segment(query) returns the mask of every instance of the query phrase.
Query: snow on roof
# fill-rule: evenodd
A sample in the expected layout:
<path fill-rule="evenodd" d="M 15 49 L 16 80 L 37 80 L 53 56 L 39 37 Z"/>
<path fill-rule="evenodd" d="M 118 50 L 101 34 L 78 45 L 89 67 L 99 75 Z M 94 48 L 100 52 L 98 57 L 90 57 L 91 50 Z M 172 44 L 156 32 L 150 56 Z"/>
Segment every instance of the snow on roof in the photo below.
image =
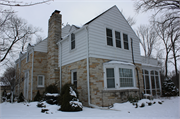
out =
<path fill-rule="evenodd" d="M 4 82 L 0 82 L 0 86 L 9 86 L 11 84 L 9 82 L 5 83 Z"/>
<path fill-rule="evenodd" d="M 134 66 L 134 64 L 127 62 L 115 61 L 110 61 L 105 63 L 110 64 L 119 64 L 130 65 Z"/>

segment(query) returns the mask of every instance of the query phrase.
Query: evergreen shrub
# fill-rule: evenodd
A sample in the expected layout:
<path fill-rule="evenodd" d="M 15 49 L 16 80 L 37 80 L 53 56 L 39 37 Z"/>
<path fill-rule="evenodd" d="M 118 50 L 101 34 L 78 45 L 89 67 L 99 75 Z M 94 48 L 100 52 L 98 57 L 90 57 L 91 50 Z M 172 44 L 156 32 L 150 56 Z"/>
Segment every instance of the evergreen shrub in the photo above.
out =
<path fill-rule="evenodd" d="M 165 80 L 162 85 L 162 96 L 166 97 L 173 96 L 178 96 L 179 92 L 179 91 L 175 85 L 172 81 L 171 79 L 165 79 Z"/>
<path fill-rule="evenodd" d="M 24 102 L 24 98 L 25 99 L 22 92 L 21 92 L 18 98 L 18 103 L 23 102 Z"/>
<path fill-rule="evenodd" d="M 79 103 L 78 94 L 73 85 L 69 84 L 65 84 L 62 88 L 61 92 L 61 96 L 59 100 L 60 101 L 59 103 L 61 106 L 62 107 L 58 110 L 65 111 L 82 111 L 82 104 L 80 101 Z"/>
<path fill-rule="evenodd" d="M 42 96 L 41 95 L 39 92 L 39 91 L 38 89 L 36 96 L 35 95 L 34 101 L 41 101 L 42 100 Z"/>

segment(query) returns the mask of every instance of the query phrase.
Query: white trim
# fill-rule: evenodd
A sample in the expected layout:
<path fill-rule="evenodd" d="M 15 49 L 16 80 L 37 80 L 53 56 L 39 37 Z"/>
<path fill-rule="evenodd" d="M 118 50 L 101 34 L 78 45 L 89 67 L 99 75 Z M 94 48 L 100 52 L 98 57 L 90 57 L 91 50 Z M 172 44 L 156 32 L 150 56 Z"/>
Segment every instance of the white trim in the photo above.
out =
<path fill-rule="evenodd" d="M 26 57 L 26 63 L 30 62 L 29 61 L 29 56 L 30 54 L 27 50 Z"/>
<path fill-rule="evenodd" d="M 44 81 L 45 77 L 44 75 L 38 75 L 37 77 L 37 87 L 44 87 Z M 43 80 L 42 78 L 42 82 L 43 84 L 41 85 L 38 84 L 39 82 L 39 77 L 42 76 Z"/>
<path fill-rule="evenodd" d="M 137 88 L 136 85 L 135 69 L 135 66 L 131 65 L 116 63 L 111 63 L 113 64 L 109 63 L 105 63 L 103 64 L 104 76 L 104 90 L 115 90 L 128 89 Z M 133 77 L 133 87 L 120 87 L 120 82 L 119 78 L 120 80 L 119 72 L 119 68 L 131 69 L 133 74 L 132 73 Z M 115 88 L 107 88 L 107 82 L 106 69 L 109 68 L 114 68 L 115 82 Z"/>

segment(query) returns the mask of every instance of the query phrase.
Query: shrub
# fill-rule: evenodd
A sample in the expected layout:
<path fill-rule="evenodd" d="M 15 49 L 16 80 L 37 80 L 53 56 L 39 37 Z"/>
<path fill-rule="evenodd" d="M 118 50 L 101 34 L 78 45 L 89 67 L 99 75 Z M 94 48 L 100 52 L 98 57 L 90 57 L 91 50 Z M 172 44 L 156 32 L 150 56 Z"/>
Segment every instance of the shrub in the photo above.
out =
<path fill-rule="evenodd" d="M 139 97 L 135 96 L 135 97 L 130 96 L 129 95 L 128 100 L 130 103 L 138 102 L 139 101 Z"/>
<path fill-rule="evenodd" d="M 49 86 L 45 88 L 45 93 L 59 93 L 58 88 L 56 85 L 57 84 L 53 84 L 49 85 Z"/>
<path fill-rule="evenodd" d="M 74 86 L 70 84 L 65 84 L 62 88 L 60 100 L 59 104 L 61 104 L 61 106 L 60 110 L 63 111 L 82 111 L 82 103 L 80 102 L 79 101 L 78 97 L 77 92 L 74 88 Z"/>
<path fill-rule="evenodd" d="M 38 91 L 34 99 L 34 101 L 41 101 L 42 100 L 42 96 L 40 95 L 39 90 Z"/>
<path fill-rule="evenodd" d="M 24 102 L 24 98 L 25 99 L 22 92 L 21 92 L 18 98 L 18 103 L 23 102 Z"/>
<path fill-rule="evenodd" d="M 173 80 L 167 79 L 166 78 L 162 85 L 162 96 L 168 96 L 166 97 L 171 96 L 177 96 L 179 94 L 179 90 L 177 89 L 175 85 L 172 81 Z"/>
<path fill-rule="evenodd" d="M 145 104 L 143 103 L 142 102 L 141 106 L 138 107 L 145 107 Z"/>

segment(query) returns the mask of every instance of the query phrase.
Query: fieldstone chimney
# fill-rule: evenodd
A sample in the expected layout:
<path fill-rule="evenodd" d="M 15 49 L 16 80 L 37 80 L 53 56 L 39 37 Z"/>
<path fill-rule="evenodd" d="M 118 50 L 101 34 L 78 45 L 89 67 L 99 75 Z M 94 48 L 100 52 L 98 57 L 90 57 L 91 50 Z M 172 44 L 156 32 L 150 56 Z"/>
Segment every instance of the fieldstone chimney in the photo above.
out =
<path fill-rule="evenodd" d="M 57 44 L 56 44 L 59 39 L 61 39 L 61 33 L 62 15 L 58 13 L 60 13 L 60 11 L 56 10 L 55 10 L 50 17 L 48 27 L 48 45 L 47 62 L 47 75 L 46 86 L 50 85 L 51 84 L 58 83 L 59 79 L 59 75 L 58 60 L 58 48 Z"/>

